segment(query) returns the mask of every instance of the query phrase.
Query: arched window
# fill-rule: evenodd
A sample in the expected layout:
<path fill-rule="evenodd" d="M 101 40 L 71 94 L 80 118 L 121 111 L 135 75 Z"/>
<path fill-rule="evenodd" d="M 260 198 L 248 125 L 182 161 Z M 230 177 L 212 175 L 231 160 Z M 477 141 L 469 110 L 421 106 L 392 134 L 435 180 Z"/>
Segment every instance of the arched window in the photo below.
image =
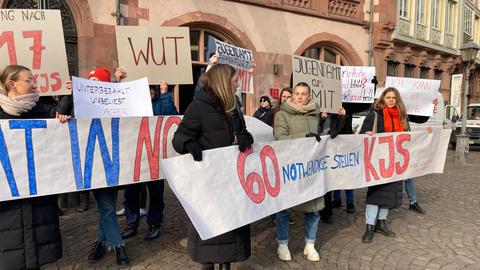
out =
<path fill-rule="evenodd" d="M 5 2 L 4 8 L 15 9 L 56 9 L 60 10 L 64 35 L 67 57 L 69 71 L 70 75 L 78 76 L 78 56 L 77 49 L 78 45 L 77 38 L 77 32 L 75 22 L 72 14 L 66 2 L 62 0 L 10 0 Z"/>
<path fill-rule="evenodd" d="M 314 59 L 318 59 L 318 60 L 335 64 L 343 66 L 346 65 L 350 65 L 346 59 L 346 57 L 342 55 L 342 54 L 332 47 L 327 45 L 325 46 L 318 46 L 312 47 L 306 50 L 302 55 L 302 56 Z"/>

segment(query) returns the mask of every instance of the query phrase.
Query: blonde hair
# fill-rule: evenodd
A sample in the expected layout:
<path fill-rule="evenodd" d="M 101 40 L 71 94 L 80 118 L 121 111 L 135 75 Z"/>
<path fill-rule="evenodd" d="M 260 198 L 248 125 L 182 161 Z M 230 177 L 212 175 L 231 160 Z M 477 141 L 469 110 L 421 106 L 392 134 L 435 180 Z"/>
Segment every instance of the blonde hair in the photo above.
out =
<path fill-rule="evenodd" d="M 7 82 L 11 80 L 14 81 L 18 81 L 20 72 L 25 71 L 29 71 L 30 73 L 30 69 L 24 66 L 20 65 L 9 65 L 5 67 L 5 68 L 0 74 L 0 93 L 5 94 L 10 90 L 8 85 Z"/>
<path fill-rule="evenodd" d="M 225 112 L 229 112 L 233 111 L 236 107 L 236 100 L 234 90 L 231 85 L 231 81 L 234 76 L 236 72 L 234 68 L 228 65 L 224 64 L 216 64 L 205 73 L 202 78 L 203 86 L 211 90 L 220 100 L 223 108 Z"/>
<path fill-rule="evenodd" d="M 404 126 L 404 129 L 407 129 L 409 127 L 408 122 L 406 108 L 399 92 L 396 88 L 392 87 L 389 87 L 384 90 L 380 96 L 374 104 L 374 108 L 381 110 L 383 110 L 386 106 L 385 102 L 384 100 L 387 93 L 392 92 L 395 94 L 396 102 L 396 108 L 398 108 L 400 116 L 400 119 Z"/>

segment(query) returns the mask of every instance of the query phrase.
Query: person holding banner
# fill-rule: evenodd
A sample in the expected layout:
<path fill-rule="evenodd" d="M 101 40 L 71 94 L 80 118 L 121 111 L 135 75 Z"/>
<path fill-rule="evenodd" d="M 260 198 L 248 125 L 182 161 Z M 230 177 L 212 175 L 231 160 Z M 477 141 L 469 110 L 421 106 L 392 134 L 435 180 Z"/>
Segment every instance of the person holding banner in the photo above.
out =
<path fill-rule="evenodd" d="M 281 105 L 281 110 L 275 115 L 274 136 L 279 140 L 291 139 L 305 137 L 315 137 L 317 141 L 321 141 L 318 132 L 319 118 L 320 110 L 319 105 L 312 100 L 310 87 L 307 83 L 301 82 L 294 87 L 293 100 L 288 100 Z M 305 242 L 304 255 L 311 261 L 319 261 L 320 257 L 314 246 L 320 217 L 318 212 L 324 208 L 324 200 L 322 196 L 318 198 L 295 207 L 297 209 L 305 213 Z M 284 261 L 291 261 L 291 256 L 288 246 L 289 214 L 288 210 L 283 210 L 276 214 L 276 230 L 278 245 L 277 251 L 279 258 Z"/>
<path fill-rule="evenodd" d="M 253 137 L 247 130 L 243 115 L 240 110 L 240 104 L 235 95 L 238 78 L 233 67 L 225 64 L 216 64 L 202 76 L 202 87 L 197 97 L 188 107 L 172 141 L 174 149 L 181 154 L 190 153 L 195 161 L 202 161 L 202 150 L 229 146 L 238 144 L 239 150 L 243 152 L 250 148 L 253 143 Z M 225 270 L 230 268 L 232 262 L 244 261 L 249 258 L 251 252 L 250 233 L 250 224 L 207 240 L 202 240 L 193 225 L 189 221 L 188 232 L 188 251 L 193 261 L 201 263 L 204 269 L 214 269 L 214 263 L 220 264 L 219 269 Z"/>
<path fill-rule="evenodd" d="M 366 231 L 362 237 L 362 242 L 367 243 L 373 242 L 374 232 L 378 232 L 388 237 L 396 237 L 395 233 L 389 229 L 386 219 L 390 208 L 395 208 L 400 206 L 402 202 L 402 182 L 399 181 L 390 183 L 372 186 L 368 188 L 366 200 Z M 408 131 L 408 117 L 405 106 L 397 89 L 392 87 L 389 87 L 384 90 L 379 98 L 374 104 L 372 109 L 366 117 L 359 133 L 371 135 L 378 133 L 389 132 L 397 132 Z"/>
<path fill-rule="evenodd" d="M 57 195 L 1 202 L 0 207 L 0 269 L 38 269 L 43 265 L 57 261 L 62 255 L 62 240 L 60 232 L 57 205 Z M 23 119 L 56 118 L 63 122 L 67 121 L 70 117 L 68 114 L 70 110 L 67 99 L 62 98 L 56 107 L 39 99 L 39 94 L 33 74 L 27 67 L 19 65 L 8 65 L 0 74 L 0 119 Z"/>

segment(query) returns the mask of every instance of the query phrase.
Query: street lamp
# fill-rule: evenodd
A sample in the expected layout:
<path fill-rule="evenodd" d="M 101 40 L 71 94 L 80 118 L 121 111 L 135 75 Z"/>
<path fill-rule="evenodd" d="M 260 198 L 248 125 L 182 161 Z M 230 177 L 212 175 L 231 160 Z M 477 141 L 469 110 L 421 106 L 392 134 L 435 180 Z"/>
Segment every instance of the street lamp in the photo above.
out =
<path fill-rule="evenodd" d="M 480 48 L 477 44 L 470 40 L 470 41 L 464 44 L 460 50 L 461 52 L 461 57 L 462 61 L 465 65 L 466 72 L 465 81 L 465 87 L 463 95 L 462 117 L 461 133 L 457 136 L 456 155 L 461 164 L 466 164 L 466 156 L 469 150 L 469 137 L 466 133 L 467 115 L 467 98 L 469 90 L 469 86 L 470 66 L 475 60 L 480 49 Z"/>

